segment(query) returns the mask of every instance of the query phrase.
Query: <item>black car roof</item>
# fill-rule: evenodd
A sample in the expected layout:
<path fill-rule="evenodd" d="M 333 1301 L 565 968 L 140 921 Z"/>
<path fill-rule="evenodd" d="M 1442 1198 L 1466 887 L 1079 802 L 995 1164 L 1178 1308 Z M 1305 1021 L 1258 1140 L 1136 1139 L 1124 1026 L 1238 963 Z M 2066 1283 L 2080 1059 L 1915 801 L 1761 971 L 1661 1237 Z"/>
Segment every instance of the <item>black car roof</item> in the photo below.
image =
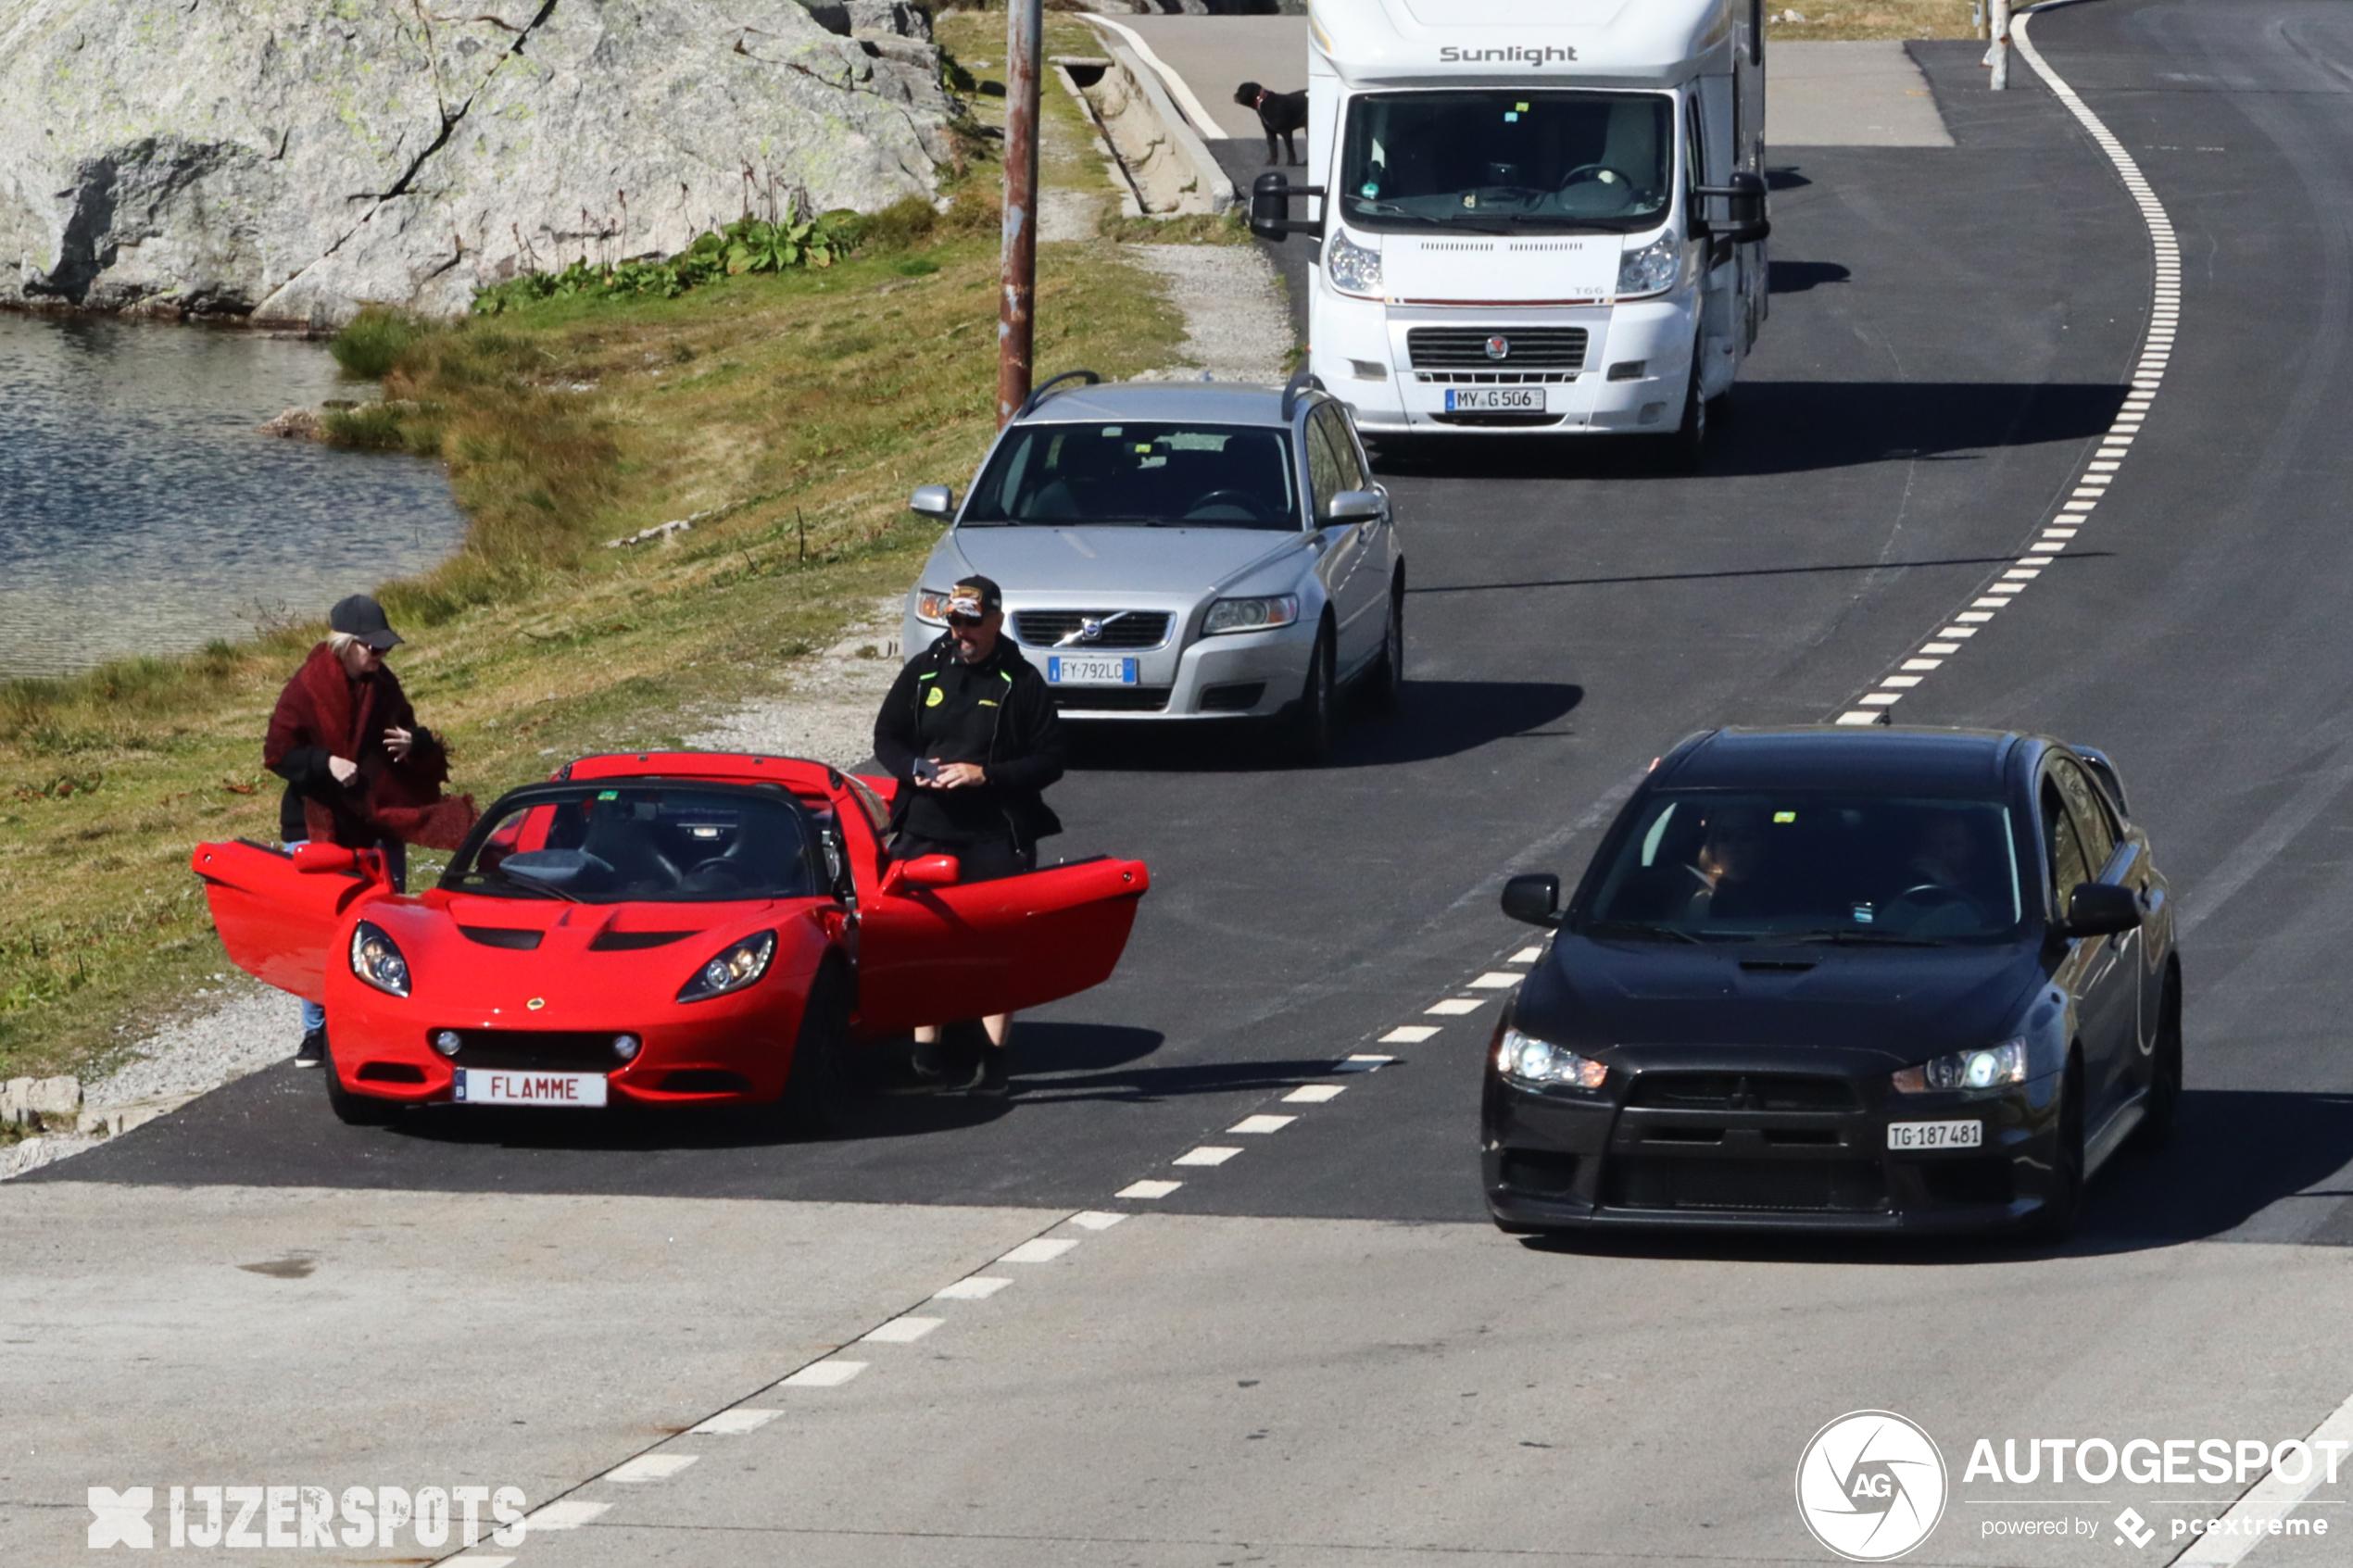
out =
<path fill-rule="evenodd" d="M 2007 794 L 2006 776 L 2024 737 L 2013 733 L 1937 729 L 1837 728 L 1819 726 L 1772 730 L 1723 729 L 1692 739 L 1662 761 L 1652 782 L 1655 787 L 1710 789 L 1844 789 L 1993 797 Z"/>

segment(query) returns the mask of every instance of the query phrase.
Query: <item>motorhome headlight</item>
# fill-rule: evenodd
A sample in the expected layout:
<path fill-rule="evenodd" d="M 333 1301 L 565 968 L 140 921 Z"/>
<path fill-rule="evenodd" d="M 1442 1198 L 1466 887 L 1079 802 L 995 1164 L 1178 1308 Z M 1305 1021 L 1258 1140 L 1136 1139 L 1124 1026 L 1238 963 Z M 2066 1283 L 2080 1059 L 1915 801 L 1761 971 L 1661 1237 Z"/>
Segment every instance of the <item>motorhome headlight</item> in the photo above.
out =
<path fill-rule="evenodd" d="M 1380 252 L 1353 243 L 1344 232 L 1335 230 L 1325 245 L 1324 259 L 1327 275 L 1336 288 L 1345 294 L 1376 298 L 1380 295 L 1382 282 Z"/>
<path fill-rule="evenodd" d="M 1680 236 L 1671 228 L 1642 247 L 1626 252 L 1622 257 L 1617 294 L 1620 299 L 1660 294 L 1674 286 L 1680 272 L 1682 242 Z"/>

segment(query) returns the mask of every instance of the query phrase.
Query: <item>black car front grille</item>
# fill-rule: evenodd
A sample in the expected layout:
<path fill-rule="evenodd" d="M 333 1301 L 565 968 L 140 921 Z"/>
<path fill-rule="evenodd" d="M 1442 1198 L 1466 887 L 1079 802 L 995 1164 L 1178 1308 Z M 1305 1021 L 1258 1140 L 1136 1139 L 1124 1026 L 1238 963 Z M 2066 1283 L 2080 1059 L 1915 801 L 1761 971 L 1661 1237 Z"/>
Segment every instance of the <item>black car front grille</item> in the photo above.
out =
<path fill-rule="evenodd" d="M 535 1071 L 581 1071 L 610 1072 L 623 1065 L 611 1047 L 617 1032 L 468 1030 L 461 1032 L 462 1046 L 452 1060 L 457 1067 Z"/>
<path fill-rule="evenodd" d="M 1050 687 L 1059 712 L 1076 715 L 1093 712 L 1154 712 L 1165 710 L 1171 695 L 1171 687 L 1120 686 L 1076 687 Z"/>
<path fill-rule="evenodd" d="M 1842 1078 L 1804 1074 L 1650 1072 L 1636 1075 L 1627 1104 L 1639 1109 L 1719 1111 L 1793 1111 L 1849 1112 L 1861 1109 L 1854 1085 Z"/>
<path fill-rule="evenodd" d="M 1068 610 L 1017 610 L 1012 617 L 1016 640 L 1025 646 L 1040 648 L 1068 647 L 1077 651 L 1154 648 L 1166 643 L 1173 616 L 1166 611 Z M 1089 620 L 1101 623 L 1098 634 L 1091 638 L 1076 635 Z"/>
<path fill-rule="evenodd" d="M 1415 370 L 1579 369 L 1585 362 L 1589 334 L 1583 327 L 1474 328 L 1412 328 L 1407 334 L 1410 360 Z M 1491 353 L 1491 341 L 1504 346 L 1502 355 Z"/>
<path fill-rule="evenodd" d="M 1884 1171 L 1874 1161 L 1826 1160 L 1754 1160 L 1643 1155 L 1616 1157 L 1604 1167 L 1604 1205 L 1632 1210 L 1782 1212 L 1866 1212 L 1887 1208 Z"/>

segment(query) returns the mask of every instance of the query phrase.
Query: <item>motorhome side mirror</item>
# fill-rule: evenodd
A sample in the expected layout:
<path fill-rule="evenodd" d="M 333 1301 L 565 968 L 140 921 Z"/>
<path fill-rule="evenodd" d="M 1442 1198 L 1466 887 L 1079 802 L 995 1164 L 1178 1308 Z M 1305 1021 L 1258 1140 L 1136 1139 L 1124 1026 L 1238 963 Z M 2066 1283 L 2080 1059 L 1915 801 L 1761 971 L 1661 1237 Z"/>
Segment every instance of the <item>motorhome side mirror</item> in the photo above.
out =
<path fill-rule="evenodd" d="M 1257 177 L 1252 185 L 1250 198 L 1249 216 L 1251 231 L 1258 238 L 1275 243 L 1285 242 L 1290 234 L 1290 187 L 1287 176 L 1280 172 L 1267 172 Z"/>
<path fill-rule="evenodd" d="M 1769 236 L 1770 227 L 1767 213 L 1767 186 L 1762 175 L 1748 171 L 1735 171 L 1730 178 L 1728 188 L 1733 193 L 1728 200 L 1730 232 L 1724 236 L 1736 245 L 1760 241 Z"/>
<path fill-rule="evenodd" d="M 945 518 L 953 511 L 953 494 L 949 487 L 942 485 L 927 485 L 915 489 L 910 502 L 910 508 L 914 513 L 929 517 Z"/>
<path fill-rule="evenodd" d="M 1337 493 L 1328 504 L 1323 521 L 1327 525 L 1348 524 L 1375 519 L 1382 514 L 1383 499 L 1379 492 L 1369 490 L 1349 490 Z"/>
<path fill-rule="evenodd" d="M 1534 925 L 1552 927 L 1559 924 L 1560 880 L 1553 873 L 1528 873 L 1509 877 L 1504 888 L 1501 900 L 1503 912 L 1512 919 Z"/>
<path fill-rule="evenodd" d="M 2088 883 L 2077 885 L 2069 896 L 2065 918 L 2054 925 L 2060 935 L 2070 937 L 2097 937 L 2133 930 L 2141 923 L 2143 911 L 2137 895 L 2130 888 L 2112 884 Z"/>

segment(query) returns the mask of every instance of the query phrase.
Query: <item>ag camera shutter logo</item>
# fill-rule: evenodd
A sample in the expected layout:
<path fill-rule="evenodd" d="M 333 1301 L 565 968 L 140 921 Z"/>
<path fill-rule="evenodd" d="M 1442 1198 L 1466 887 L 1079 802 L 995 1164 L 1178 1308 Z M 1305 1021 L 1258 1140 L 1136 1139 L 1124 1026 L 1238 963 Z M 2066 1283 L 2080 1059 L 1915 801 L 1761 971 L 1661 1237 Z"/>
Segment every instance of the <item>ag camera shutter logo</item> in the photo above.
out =
<path fill-rule="evenodd" d="M 1947 1499 L 1947 1471 L 1940 1451 L 1924 1429 L 1901 1415 L 1882 1411 L 1859 1411 L 1837 1418 L 1817 1432 L 1803 1452 L 1796 1474 L 1795 1493 L 1801 1518 L 1816 1539 L 1836 1555 L 1853 1562 L 1881 1562 L 1904 1556 L 1926 1539 L 1940 1521 Z"/>

